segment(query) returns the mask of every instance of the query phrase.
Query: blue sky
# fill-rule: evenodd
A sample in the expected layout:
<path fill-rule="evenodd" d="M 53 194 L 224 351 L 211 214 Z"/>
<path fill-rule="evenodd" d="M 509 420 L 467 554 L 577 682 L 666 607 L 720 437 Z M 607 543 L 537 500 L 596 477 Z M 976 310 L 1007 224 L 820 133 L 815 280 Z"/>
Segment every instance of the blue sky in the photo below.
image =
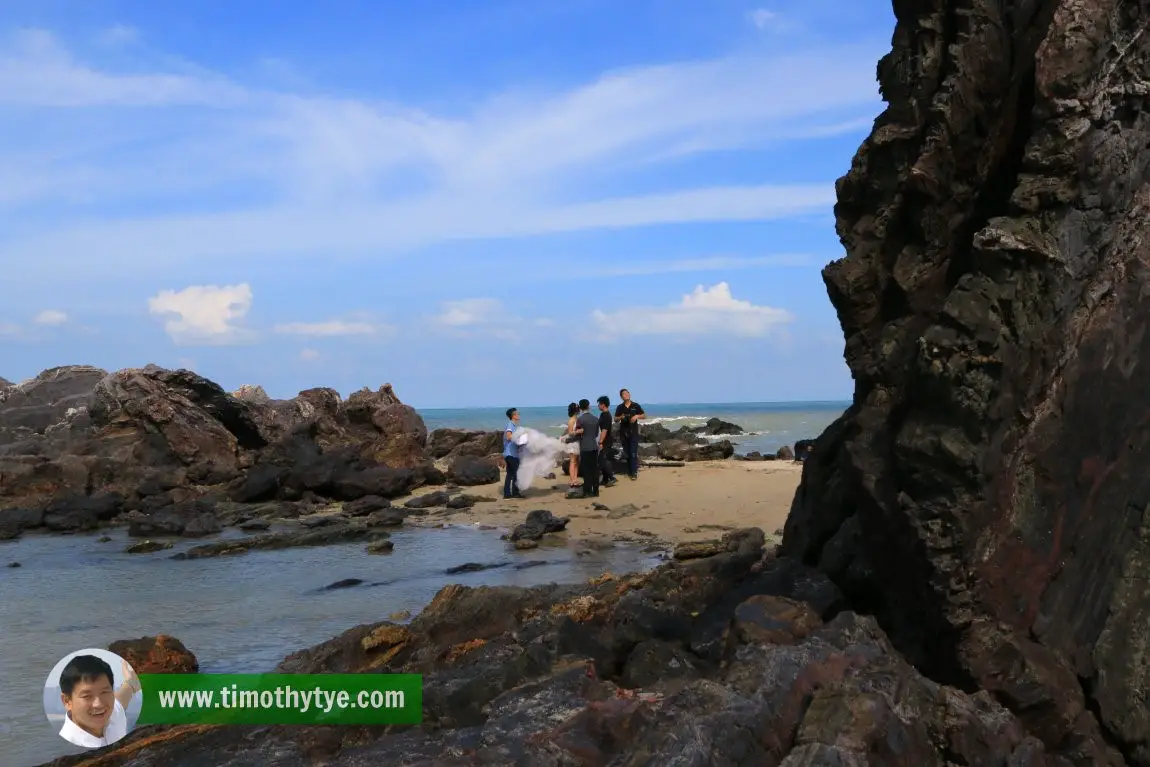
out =
<path fill-rule="evenodd" d="M 834 185 L 882 108 L 875 81 L 876 60 L 888 51 L 894 20 L 888 3 L 874 0 L 759 3 L 728 0 L 488 0 L 477 2 L 205 0 L 183 3 L 100 0 L 0 1 L 0 376 L 18 381 L 57 364 L 188 366 L 229 388 L 258 382 L 276 397 L 324 384 L 344 392 L 390 381 L 404 400 L 421 407 L 552 404 L 629 386 L 642 402 L 845 400 L 852 390 L 839 328 L 818 272 L 843 252 L 833 224 Z"/>

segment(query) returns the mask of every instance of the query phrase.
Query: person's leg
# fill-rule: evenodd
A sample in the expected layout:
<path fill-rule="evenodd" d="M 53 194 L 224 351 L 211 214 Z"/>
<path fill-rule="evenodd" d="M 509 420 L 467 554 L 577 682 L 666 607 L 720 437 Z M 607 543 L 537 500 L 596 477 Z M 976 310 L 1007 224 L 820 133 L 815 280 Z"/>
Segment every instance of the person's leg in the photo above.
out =
<path fill-rule="evenodd" d="M 637 436 L 628 436 L 626 439 L 627 449 L 626 447 L 629 475 L 633 480 L 637 477 L 639 465 L 639 441 Z"/>
<path fill-rule="evenodd" d="M 578 466 L 578 454 L 574 452 L 571 453 L 569 461 L 569 486 L 574 487 L 578 486 L 579 473 Z"/>
<path fill-rule="evenodd" d="M 583 479 L 583 483 L 582 488 L 584 496 L 591 496 L 593 477 L 598 470 L 594 460 L 593 452 L 583 451 L 580 456 L 580 468 Z"/>
<path fill-rule="evenodd" d="M 589 454 L 589 457 L 593 458 L 589 467 L 588 475 L 591 483 L 591 494 L 598 497 L 600 485 L 600 460 L 599 462 L 600 451 L 597 450 Z"/>
<path fill-rule="evenodd" d="M 517 476 L 519 465 L 519 459 L 515 457 L 505 457 L 506 473 L 504 488 L 504 497 L 509 498 L 518 493 Z"/>
<path fill-rule="evenodd" d="M 601 473 L 601 480 L 604 485 L 611 485 L 615 480 L 614 472 L 611 462 L 609 450 L 603 450 L 599 452 L 599 465 Z"/>

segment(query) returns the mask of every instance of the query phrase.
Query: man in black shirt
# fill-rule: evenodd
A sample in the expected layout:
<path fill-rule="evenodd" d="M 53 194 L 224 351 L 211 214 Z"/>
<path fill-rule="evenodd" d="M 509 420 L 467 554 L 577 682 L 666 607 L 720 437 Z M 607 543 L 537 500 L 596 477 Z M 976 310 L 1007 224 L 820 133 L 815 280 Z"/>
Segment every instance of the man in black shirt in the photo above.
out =
<path fill-rule="evenodd" d="M 610 451 L 613 445 L 612 429 L 613 425 L 610 409 L 610 399 L 605 395 L 599 397 L 597 401 L 599 408 L 599 423 L 600 435 L 599 458 L 600 469 L 602 473 L 602 483 L 608 488 L 618 483 L 611 463 Z"/>
<path fill-rule="evenodd" d="M 619 439 L 627 460 L 630 479 L 636 480 L 638 471 L 639 421 L 645 419 L 645 413 L 642 407 L 631 399 L 630 391 L 621 388 L 620 393 L 623 402 L 615 409 L 615 421 L 619 422 Z"/>
<path fill-rule="evenodd" d="M 580 458 L 579 467 L 583 477 L 583 497 L 599 496 L 599 446 L 600 442 L 599 427 L 599 418 L 589 412 L 590 402 L 586 399 L 581 399 L 578 405 L 581 412 L 576 421 L 576 433 L 580 435 Z"/>

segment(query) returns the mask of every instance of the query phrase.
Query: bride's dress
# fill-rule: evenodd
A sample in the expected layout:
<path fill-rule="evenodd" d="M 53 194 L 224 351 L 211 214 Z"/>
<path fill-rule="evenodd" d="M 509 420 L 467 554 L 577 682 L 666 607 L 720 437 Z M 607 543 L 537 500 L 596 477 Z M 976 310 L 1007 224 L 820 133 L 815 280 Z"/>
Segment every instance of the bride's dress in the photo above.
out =
<path fill-rule="evenodd" d="M 565 443 L 531 428 L 521 427 L 515 434 L 517 443 L 524 435 L 528 439 L 519 447 L 520 462 L 517 485 L 521 490 L 530 488 L 535 479 L 543 477 L 547 474 L 555 471 L 558 459 L 565 452 Z"/>

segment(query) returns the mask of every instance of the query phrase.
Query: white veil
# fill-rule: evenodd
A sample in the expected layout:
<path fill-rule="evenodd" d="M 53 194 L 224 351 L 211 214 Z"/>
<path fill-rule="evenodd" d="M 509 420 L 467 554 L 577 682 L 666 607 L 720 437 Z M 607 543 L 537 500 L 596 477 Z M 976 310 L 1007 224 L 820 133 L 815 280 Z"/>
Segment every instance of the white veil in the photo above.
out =
<path fill-rule="evenodd" d="M 519 446 L 520 463 L 517 478 L 517 484 L 520 489 L 529 489 L 536 478 L 541 478 L 555 470 L 558 458 L 564 453 L 564 442 L 533 429 L 522 427 L 514 433 L 517 442 L 526 436 L 526 442 Z"/>

